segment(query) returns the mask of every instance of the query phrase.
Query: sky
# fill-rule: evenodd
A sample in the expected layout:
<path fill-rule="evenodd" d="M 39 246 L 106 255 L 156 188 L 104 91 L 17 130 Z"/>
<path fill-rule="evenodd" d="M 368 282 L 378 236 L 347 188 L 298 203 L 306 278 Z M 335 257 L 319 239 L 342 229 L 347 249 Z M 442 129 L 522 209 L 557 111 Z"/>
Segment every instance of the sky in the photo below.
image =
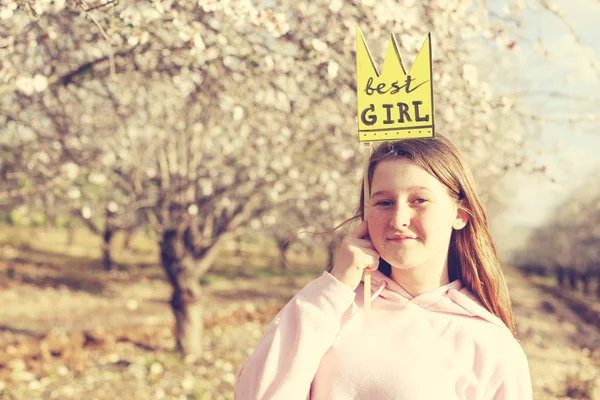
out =
<path fill-rule="evenodd" d="M 524 19 L 523 42 L 515 56 L 513 68 L 518 86 L 527 92 L 523 106 L 525 112 L 544 116 L 536 125 L 535 139 L 528 143 L 528 153 L 538 165 L 548 165 L 551 179 L 547 176 L 521 171 L 511 171 L 500 185 L 507 195 L 506 202 L 508 206 L 492 223 L 493 233 L 501 253 L 507 254 L 520 245 L 532 228 L 541 225 L 564 200 L 576 194 L 577 187 L 593 179 L 595 184 L 600 186 L 600 179 L 595 178 L 600 171 L 600 57 L 600 2 L 589 0 L 560 0 L 555 2 L 563 15 L 567 25 L 558 18 L 547 12 L 533 11 L 527 13 Z M 569 123 L 571 116 L 577 123 Z"/>

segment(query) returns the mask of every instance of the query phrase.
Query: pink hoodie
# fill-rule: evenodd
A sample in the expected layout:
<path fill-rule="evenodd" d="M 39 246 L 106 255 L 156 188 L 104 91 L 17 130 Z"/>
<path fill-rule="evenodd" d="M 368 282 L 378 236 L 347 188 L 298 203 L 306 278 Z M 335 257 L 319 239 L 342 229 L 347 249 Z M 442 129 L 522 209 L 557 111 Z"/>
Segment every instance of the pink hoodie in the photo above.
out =
<path fill-rule="evenodd" d="M 363 310 L 362 282 L 355 292 L 326 272 L 301 290 L 279 313 L 269 327 L 252 354 L 240 369 L 235 386 L 235 399 L 320 400 L 364 399 L 369 400 L 493 400 L 532 400 L 531 381 L 526 357 L 520 346 L 500 319 L 488 312 L 458 280 L 413 298 L 397 283 L 376 270 L 372 275 L 372 313 L 366 319 Z"/>

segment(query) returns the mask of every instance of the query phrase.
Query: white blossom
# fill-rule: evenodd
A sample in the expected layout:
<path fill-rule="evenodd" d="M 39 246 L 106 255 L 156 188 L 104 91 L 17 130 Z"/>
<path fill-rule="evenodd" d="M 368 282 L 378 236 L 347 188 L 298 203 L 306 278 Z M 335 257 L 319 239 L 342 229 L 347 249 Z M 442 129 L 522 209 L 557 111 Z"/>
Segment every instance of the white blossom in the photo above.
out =
<path fill-rule="evenodd" d="M 219 1 L 215 0 L 199 0 L 198 5 L 203 8 L 204 11 L 209 12 L 213 12 L 222 9 L 222 7 L 228 5 L 229 1 L 223 0 Z"/>
<path fill-rule="evenodd" d="M 339 67 L 338 63 L 333 60 L 330 60 L 329 64 L 328 62 L 328 70 L 327 68 L 329 78 L 333 80 L 334 79 L 337 77 L 339 71 Z"/>
<path fill-rule="evenodd" d="M 96 185 L 101 185 L 107 182 L 107 178 L 105 174 L 99 173 L 97 172 L 93 172 L 89 174 L 88 179 L 89 182 Z"/>
<path fill-rule="evenodd" d="M 36 74 L 33 78 L 32 80 L 32 84 L 33 88 L 36 92 L 41 92 L 45 90 L 48 86 L 48 78 L 40 74 Z"/>
<path fill-rule="evenodd" d="M 81 214 L 83 218 L 88 219 L 90 219 L 92 216 L 92 211 L 90 207 L 88 206 L 84 206 L 81 210 Z"/>
<path fill-rule="evenodd" d="M 317 38 L 313 38 L 315 39 L 312 39 L 312 47 L 318 52 L 323 52 L 327 50 L 328 48 L 327 44 L 323 41 Z"/>
<path fill-rule="evenodd" d="M 30 96 L 34 94 L 35 92 L 35 88 L 33 80 L 31 77 L 22 75 L 18 77 L 17 76 L 16 85 L 17 89 L 23 93 L 24 94 Z"/>
<path fill-rule="evenodd" d="M 76 164 L 71 162 L 69 162 L 62 165 L 62 170 L 63 174 L 65 174 L 69 180 L 73 180 L 78 176 L 80 167 Z"/>
<path fill-rule="evenodd" d="M 233 110 L 233 116 L 234 120 L 238 120 L 238 121 L 244 118 L 244 109 L 240 106 L 235 106 Z"/>
<path fill-rule="evenodd" d="M 262 225 L 260 220 L 256 218 L 253 218 L 249 223 L 250 228 L 254 230 L 256 230 L 260 229 Z"/>
<path fill-rule="evenodd" d="M 81 196 L 81 192 L 78 188 L 74 187 L 73 187 L 69 189 L 67 195 L 70 199 L 75 200 L 80 198 Z"/>
<path fill-rule="evenodd" d="M 12 7 L 5 5 L 0 5 L 0 19 L 3 20 L 7 20 L 13 17 L 14 11 L 15 8 L 16 10 L 16 1 L 14 10 Z"/>
<path fill-rule="evenodd" d="M 200 189 L 203 196 L 209 196 L 213 193 L 214 189 L 212 180 L 207 179 L 203 179 L 199 181 L 199 183 Z"/>
<path fill-rule="evenodd" d="M 108 204 L 107 208 L 109 212 L 114 213 L 116 213 L 119 209 L 119 205 L 114 201 L 110 201 Z"/>
<path fill-rule="evenodd" d="M 292 179 L 297 179 L 300 177 L 300 173 L 298 169 L 296 168 L 291 168 L 288 172 L 288 176 Z"/>
<path fill-rule="evenodd" d="M 339 12 L 342 8 L 344 4 L 343 0 L 333 0 L 329 2 L 329 9 L 334 13 L 335 13 Z"/>
<path fill-rule="evenodd" d="M 188 207 L 187 211 L 189 215 L 194 216 L 198 215 L 199 209 L 197 205 L 196 204 L 192 204 Z"/>
<path fill-rule="evenodd" d="M 116 162 L 116 156 L 113 152 L 109 152 L 103 156 L 102 155 L 101 164 L 106 167 L 110 167 L 114 165 Z"/>

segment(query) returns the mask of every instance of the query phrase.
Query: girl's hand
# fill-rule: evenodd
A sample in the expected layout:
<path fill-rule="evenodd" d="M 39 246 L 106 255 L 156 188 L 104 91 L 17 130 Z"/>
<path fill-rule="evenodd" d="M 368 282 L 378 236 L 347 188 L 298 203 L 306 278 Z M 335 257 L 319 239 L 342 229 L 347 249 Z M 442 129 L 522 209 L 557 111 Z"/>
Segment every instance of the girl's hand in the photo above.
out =
<path fill-rule="evenodd" d="M 365 269 L 372 271 L 377 270 L 379 263 L 380 256 L 375 249 L 368 235 L 368 225 L 366 221 L 363 221 L 354 231 L 344 238 L 336 253 L 335 258 L 334 265 L 331 271 L 331 275 L 354 290 L 358 287 Z"/>

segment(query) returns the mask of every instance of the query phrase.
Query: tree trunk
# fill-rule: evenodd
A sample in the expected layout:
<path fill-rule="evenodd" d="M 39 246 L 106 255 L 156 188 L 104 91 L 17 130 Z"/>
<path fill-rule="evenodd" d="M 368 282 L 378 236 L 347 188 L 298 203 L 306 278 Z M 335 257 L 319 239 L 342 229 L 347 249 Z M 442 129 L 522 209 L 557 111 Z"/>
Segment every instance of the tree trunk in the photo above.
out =
<path fill-rule="evenodd" d="M 596 281 L 597 279 L 596 294 L 597 298 L 600 299 L 600 269 L 596 269 Z"/>
<path fill-rule="evenodd" d="M 571 267 L 568 272 L 569 278 L 570 287 L 572 290 L 576 290 L 577 288 L 577 271 L 573 268 L 575 267 Z"/>
<path fill-rule="evenodd" d="M 564 287 L 565 281 L 565 270 L 562 266 L 558 265 L 556 268 L 557 276 L 557 281 L 560 287 Z"/>
<path fill-rule="evenodd" d="M 110 244 L 114 234 L 114 230 L 111 229 L 108 224 L 104 231 L 103 238 L 103 256 L 104 270 L 108 272 L 112 270 L 112 266 L 111 249 Z"/>
<path fill-rule="evenodd" d="M 191 253 L 184 245 L 183 233 L 175 230 L 169 230 L 164 233 L 160 244 L 161 250 L 161 260 L 163 268 L 172 286 L 173 290 L 170 303 L 175 317 L 175 327 L 174 331 L 177 349 L 183 356 L 201 356 L 203 349 L 202 343 L 203 329 L 202 307 L 200 302 L 201 294 L 200 277 L 195 274 L 199 269 Z"/>
<path fill-rule="evenodd" d="M 327 267 L 327 271 L 331 271 L 332 270 L 335 259 L 335 252 L 337 248 L 337 243 L 333 240 L 328 243 L 327 248 L 328 254 Z"/>
<path fill-rule="evenodd" d="M 186 287 L 178 286 L 174 287 L 170 303 L 175 317 L 175 333 L 177 349 L 184 356 L 192 355 L 198 357 L 202 356 L 203 348 L 202 340 L 203 336 L 203 320 L 202 307 L 199 301 L 201 293 L 200 285 L 194 285 L 186 284 Z M 197 286 L 194 290 L 190 286 Z"/>
<path fill-rule="evenodd" d="M 582 286 L 582 290 L 585 295 L 588 295 L 589 293 L 589 283 L 591 274 L 589 270 L 588 270 L 581 273 Z"/>
<path fill-rule="evenodd" d="M 305 251 L 307 258 L 312 260 L 313 259 L 315 258 L 315 248 L 316 248 L 315 244 L 311 242 L 305 247 Z"/>
<path fill-rule="evenodd" d="M 239 256 L 238 257 L 242 256 L 243 251 L 242 250 L 243 243 L 241 238 L 236 238 L 235 243 L 235 256 Z"/>
<path fill-rule="evenodd" d="M 283 240 L 277 239 L 280 257 L 280 268 L 283 270 L 287 270 L 288 264 L 287 256 L 286 256 L 288 248 L 290 247 L 291 243 L 289 240 Z"/>
<path fill-rule="evenodd" d="M 123 248 L 127 250 L 131 250 L 131 241 L 135 233 L 135 230 L 128 230 L 124 232 L 124 235 Z"/>
<path fill-rule="evenodd" d="M 74 243 L 75 235 L 75 228 L 73 222 L 68 222 L 67 227 L 67 245 L 70 247 L 72 247 Z"/>
<path fill-rule="evenodd" d="M 45 227 L 46 232 L 55 232 L 57 228 L 56 220 L 56 216 L 51 214 L 47 212 L 46 215 L 46 220 L 44 224 L 44 229 Z"/>

